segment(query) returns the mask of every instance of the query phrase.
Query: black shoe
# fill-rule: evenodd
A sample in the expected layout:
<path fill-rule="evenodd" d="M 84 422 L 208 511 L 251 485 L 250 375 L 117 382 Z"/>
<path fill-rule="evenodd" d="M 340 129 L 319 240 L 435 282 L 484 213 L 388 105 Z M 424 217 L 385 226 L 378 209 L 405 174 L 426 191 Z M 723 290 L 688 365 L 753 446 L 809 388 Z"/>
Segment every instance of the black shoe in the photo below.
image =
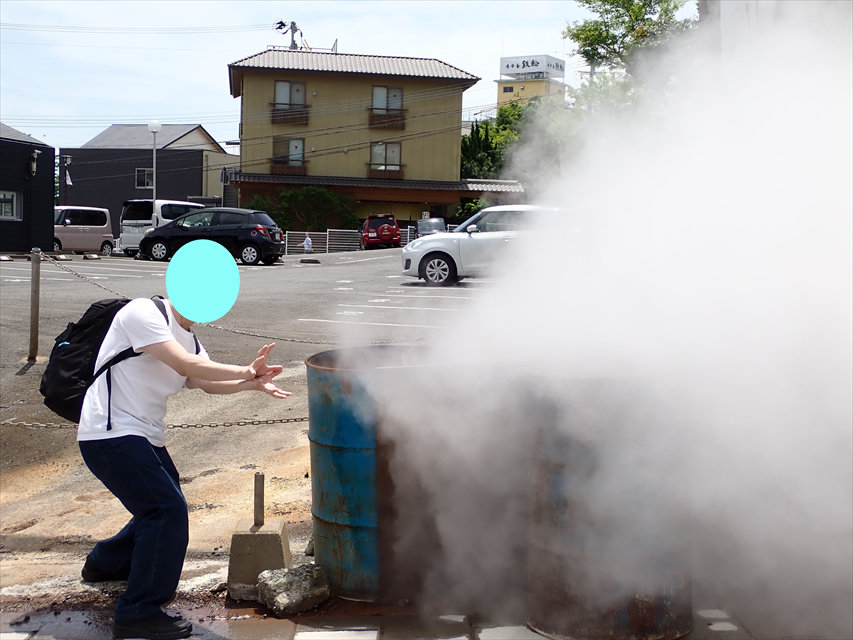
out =
<path fill-rule="evenodd" d="M 106 573 L 92 566 L 87 555 L 86 561 L 81 571 L 81 575 L 84 582 L 94 582 L 92 583 L 111 581 L 126 581 L 129 575 L 125 574 Z"/>
<path fill-rule="evenodd" d="M 192 632 L 192 624 L 183 618 L 170 616 L 164 612 L 142 619 L 122 622 L 115 622 L 113 626 L 113 633 L 115 638 L 128 639 L 160 640 L 169 640 L 189 637 Z"/>

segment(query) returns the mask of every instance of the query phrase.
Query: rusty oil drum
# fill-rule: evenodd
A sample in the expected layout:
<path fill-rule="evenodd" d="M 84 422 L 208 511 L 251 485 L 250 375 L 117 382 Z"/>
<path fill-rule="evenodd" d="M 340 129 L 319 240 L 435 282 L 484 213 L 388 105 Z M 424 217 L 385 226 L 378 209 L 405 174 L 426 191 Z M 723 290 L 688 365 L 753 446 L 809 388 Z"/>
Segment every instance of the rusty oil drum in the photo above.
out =
<path fill-rule="evenodd" d="M 560 640 L 677 640 L 693 630 L 692 588 L 683 551 L 665 528 L 637 539 L 646 568 L 643 579 L 647 582 L 639 587 L 607 589 L 598 584 L 599 596 L 590 598 L 582 585 L 598 582 L 596 560 L 590 560 L 585 546 L 590 539 L 610 536 L 607 517 L 584 503 L 582 486 L 600 470 L 596 448 L 573 434 L 589 429 L 607 429 L 614 422 L 630 420 L 633 401 L 623 402 L 628 395 L 620 385 L 603 384 L 596 382 L 579 384 L 578 403 L 582 407 L 569 420 L 594 420 L 579 429 L 557 428 L 556 421 L 544 420 L 536 429 L 537 460 L 534 473 L 534 515 L 530 530 L 528 569 L 529 598 L 527 625 L 541 635 Z M 624 491 L 631 500 L 631 491 L 641 491 L 626 481 Z M 624 580 L 635 585 L 637 580 Z"/>
<path fill-rule="evenodd" d="M 309 431 L 312 490 L 312 520 L 315 562 L 326 570 L 332 593 L 350 599 L 378 602 L 391 601 L 411 595 L 401 586 L 400 577 L 412 573 L 394 554 L 393 545 L 395 524 L 393 498 L 394 490 L 388 466 L 391 445 L 382 437 L 382 417 L 372 391 L 374 385 L 385 385 L 405 373 L 405 368 L 417 366 L 420 348 L 397 345 L 378 345 L 332 350 L 316 354 L 306 359 L 309 408 Z"/>

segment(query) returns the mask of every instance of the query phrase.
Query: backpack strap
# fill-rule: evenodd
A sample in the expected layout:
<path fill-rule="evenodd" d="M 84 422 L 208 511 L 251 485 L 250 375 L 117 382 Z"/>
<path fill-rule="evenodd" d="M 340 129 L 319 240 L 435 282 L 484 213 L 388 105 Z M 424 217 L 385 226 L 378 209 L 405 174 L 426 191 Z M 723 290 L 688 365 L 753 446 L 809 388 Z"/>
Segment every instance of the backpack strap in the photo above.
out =
<path fill-rule="evenodd" d="M 163 296 L 153 296 L 152 299 L 166 319 L 168 325 L 169 321 L 167 312 L 165 308 L 164 300 Z M 199 341 L 194 333 L 191 329 L 189 330 L 193 337 L 195 346 L 195 354 L 197 355 L 201 352 L 201 347 Z"/>
<path fill-rule="evenodd" d="M 166 310 L 163 296 L 156 295 L 151 298 L 164 317 L 168 326 L 169 322 L 169 318 L 168 314 Z"/>

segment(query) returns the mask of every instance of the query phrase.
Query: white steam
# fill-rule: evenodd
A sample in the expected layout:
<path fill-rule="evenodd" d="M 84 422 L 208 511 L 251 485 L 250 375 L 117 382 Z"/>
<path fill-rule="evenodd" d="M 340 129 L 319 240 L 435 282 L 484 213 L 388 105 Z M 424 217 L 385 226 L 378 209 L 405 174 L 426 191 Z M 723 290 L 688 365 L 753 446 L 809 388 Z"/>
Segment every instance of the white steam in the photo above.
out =
<path fill-rule="evenodd" d="M 596 452 L 594 470 L 568 489 L 597 527 L 583 539 L 582 582 L 592 599 L 632 592 L 655 578 L 655 550 L 686 552 L 696 589 L 747 617 L 770 620 L 796 636 L 844 638 L 853 636 L 853 236 L 853 108 L 850 4 L 807 2 L 776 13 L 736 49 L 729 41 L 722 52 L 694 50 L 676 65 L 667 60 L 667 103 L 589 118 L 580 151 L 550 181 L 540 201 L 562 207 L 563 213 L 518 247 L 495 289 L 485 292 L 446 339 L 437 338 L 427 360 L 441 363 L 441 375 L 401 375 L 376 393 L 397 448 L 393 470 L 405 521 L 421 524 L 418 513 L 432 514 L 443 552 L 431 558 L 426 601 L 521 614 L 530 593 L 521 559 L 537 552 L 539 541 L 527 526 L 537 518 L 528 488 L 548 455 L 536 433 L 547 422 Z M 581 380 L 614 381 L 614 396 L 590 394 Z M 529 148 L 517 157 L 529 162 L 545 143 L 528 130 Z M 413 504 L 405 497 L 408 482 L 416 483 L 429 497 Z M 539 175 L 555 163 L 540 156 Z"/>

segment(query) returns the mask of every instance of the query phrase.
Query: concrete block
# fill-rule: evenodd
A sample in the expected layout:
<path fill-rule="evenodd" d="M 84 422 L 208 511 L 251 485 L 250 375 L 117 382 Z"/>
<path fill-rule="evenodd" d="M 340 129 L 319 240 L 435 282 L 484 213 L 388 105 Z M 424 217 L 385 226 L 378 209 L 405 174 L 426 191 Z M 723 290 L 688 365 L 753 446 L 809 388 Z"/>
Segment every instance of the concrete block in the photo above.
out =
<path fill-rule="evenodd" d="M 292 559 L 285 521 L 279 517 L 265 520 L 264 525 L 256 526 L 253 519 L 240 519 L 232 536 L 227 583 L 229 596 L 236 600 L 258 600 L 257 582 L 258 576 L 263 570 L 292 568 Z"/>

